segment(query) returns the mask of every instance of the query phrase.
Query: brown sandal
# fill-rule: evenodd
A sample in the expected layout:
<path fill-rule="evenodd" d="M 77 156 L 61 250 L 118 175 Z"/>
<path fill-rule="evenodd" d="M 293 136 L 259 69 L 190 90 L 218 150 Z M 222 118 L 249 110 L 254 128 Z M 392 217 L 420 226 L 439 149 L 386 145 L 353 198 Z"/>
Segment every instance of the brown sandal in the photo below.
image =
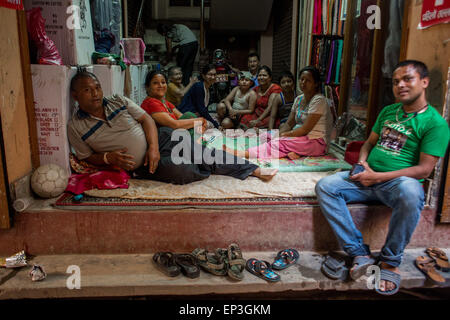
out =
<path fill-rule="evenodd" d="M 415 263 L 419 270 L 420 270 L 429 278 L 436 283 L 441 284 L 446 282 L 446 280 L 441 276 L 443 275 L 439 274 L 435 268 L 436 264 L 436 261 L 431 258 L 423 256 L 420 256 L 416 258 Z"/>
<path fill-rule="evenodd" d="M 437 266 L 441 269 L 446 272 L 450 271 L 450 267 L 449 260 L 444 251 L 436 247 L 430 247 L 426 249 L 426 253 L 432 258 L 436 261 Z"/>

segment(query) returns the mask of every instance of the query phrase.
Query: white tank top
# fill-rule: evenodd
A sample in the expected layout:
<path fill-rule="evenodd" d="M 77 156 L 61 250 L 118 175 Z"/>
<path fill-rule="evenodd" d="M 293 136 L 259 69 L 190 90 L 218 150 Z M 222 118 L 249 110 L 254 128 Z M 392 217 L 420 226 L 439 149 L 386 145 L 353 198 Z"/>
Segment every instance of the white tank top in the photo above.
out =
<path fill-rule="evenodd" d="M 249 106 L 247 97 L 249 96 L 250 92 L 250 90 L 244 95 L 242 97 L 241 92 L 239 88 L 234 98 L 232 108 L 238 110 L 245 110 L 249 109 Z"/>

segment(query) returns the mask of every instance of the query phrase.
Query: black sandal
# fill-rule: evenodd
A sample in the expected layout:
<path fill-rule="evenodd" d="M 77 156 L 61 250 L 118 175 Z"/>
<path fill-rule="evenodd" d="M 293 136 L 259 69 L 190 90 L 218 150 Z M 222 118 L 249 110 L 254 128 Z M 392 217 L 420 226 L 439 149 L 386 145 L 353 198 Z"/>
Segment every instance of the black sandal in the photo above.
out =
<path fill-rule="evenodd" d="M 175 260 L 176 264 L 180 267 L 182 273 L 189 278 L 195 278 L 199 277 L 200 273 L 200 269 L 197 265 L 195 257 L 190 254 L 176 254 L 175 256 Z"/>
<path fill-rule="evenodd" d="M 170 277 L 174 277 L 180 274 L 180 268 L 176 263 L 174 258 L 174 254 L 170 252 L 156 252 L 153 257 L 153 261 L 157 268 L 168 276 Z"/>

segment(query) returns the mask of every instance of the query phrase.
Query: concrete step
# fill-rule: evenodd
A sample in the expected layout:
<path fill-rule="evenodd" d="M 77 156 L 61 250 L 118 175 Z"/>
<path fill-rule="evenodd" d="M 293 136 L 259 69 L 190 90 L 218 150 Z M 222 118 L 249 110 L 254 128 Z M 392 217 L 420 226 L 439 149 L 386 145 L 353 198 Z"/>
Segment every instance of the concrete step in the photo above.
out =
<path fill-rule="evenodd" d="M 161 251 L 188 252 L 199 246 L 212 248 L 223 247 L 233 242 L 238 243 L 244 251 L 277 251 L 284 248 L 291 247 L 309 251 L 325 251 L 338 249 L 334 234 L 322 215 L 318 206 L 306 205 L 251 206 L 237 208 L 191 208 L 154 210 L 151 206 L 136 209 L 104 207 L 94 210 L 68 210 L 54 209 L 49 201 L 38 201 L 26 211 L 15 215 L 12 229 L 0 230 L 0 255 L 9 256 L 23 249 L 31 255 L 76 254 L 114 254 L 145 253 Z M 370 244 L 372 249 L 381 249 L 386 237 L 390 216 L 390 209 L 381 205 L 355 205 L 349 206 L 355 223 L 362 232 L 366 243 Z M 431 245 L 441 247 L 450 247 L 450 224 L 436 224 L 436 211 L 425 208 L 408 248 L 426 247 Z"/>
<path fill-rule="evenodd" d="M 216 276 L 202 271 L 199 278 L 190 279 L 182 275 L 172 278 L 166 276 L 154 267 L 151 259 L 153 254 L 94 255 L 49 255 L 35 256 L 28 264 L 41 264 L 47 273 L 47 278 L 39 282 L 32 282 L 28 276 L 31 266 L 18 269 L 0 269 L 0 299 L 31 299 L 64 298 L 161 296 L 162 295 L 194 297 L 200 295 L 233 295 L 246 294 L 291 292 L 293 295 L 313 291 L 333 292 L 340 291 L 354 291 L 361 290 L 368 295 L 373 294 L 378 297 L 373 291 L 368 289 L 366 275 L 356 281 L 346 282 L 328 279 L 321 273 L 320 268 L 323 256 L 320 252 L 301 251 L 298 263 L 280 272 L 281 281 L 276 283 L 269 283 L 244 270 L 244 280 L 237 282 L 232 280 L 227 276 Z M 424 248 L 406 250 L 403 262 L 400 268 L 402 277 L 401 290 L 410 290 L 416 288 L 437 288 L 414 265 L 414 259 L 418 256 L 424 254 Z M 67 289 L 67 282 L 71 274 L 67 272 L 68 267 L 75 265 L 80 268 L 80 289 Z M 244 258 L 248 259 L 253 257 L 273 262 L 276 252 L 243 252 Z M 441 273 L 448 281 L 439 287 L 450 287 L 450 273 Z M 444 249 L 449 257 L 450 249 Z"/>

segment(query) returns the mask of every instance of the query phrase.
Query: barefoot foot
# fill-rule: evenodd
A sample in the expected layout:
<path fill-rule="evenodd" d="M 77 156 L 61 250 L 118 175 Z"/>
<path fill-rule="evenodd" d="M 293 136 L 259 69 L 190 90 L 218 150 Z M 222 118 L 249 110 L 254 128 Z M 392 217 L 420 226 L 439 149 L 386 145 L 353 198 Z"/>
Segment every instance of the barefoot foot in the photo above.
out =
<path fill-rule="evenodd" d="M 296 160 L 300 158 L 300 156 L 294 152 L 289 152 L 287 155 L 287 157 L 291 160 Z"/>
<path fill-rule="evenodd" d="M 261 168 L 257 168 L 252 174 L 253 176 L 257 177 L 263 181 L 266 182 L 270 181 L 277 173 L 278 171 L 278 169 Z"/>

